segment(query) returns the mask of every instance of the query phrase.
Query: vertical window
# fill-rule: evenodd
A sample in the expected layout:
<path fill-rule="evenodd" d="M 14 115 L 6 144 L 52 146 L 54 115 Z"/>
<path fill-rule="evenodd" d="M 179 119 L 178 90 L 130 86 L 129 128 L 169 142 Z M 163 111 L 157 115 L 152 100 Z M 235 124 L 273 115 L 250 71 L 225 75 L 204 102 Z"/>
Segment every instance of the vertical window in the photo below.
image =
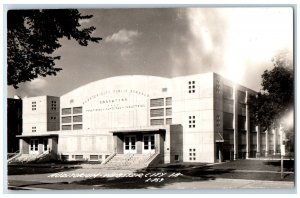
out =
<path fill-rule="evenodd" d="M 51 101 L 51 110 L 56 110 L 57 109 L 56 106 L 56 101 Z"/>
<path fill-rule="evenodd" d="M 189 151 L 189 157 L 190 161 L 195 161 L 196 159 L 196 149 L 194 148 L 190 148 Z"/>
<path fill-rule="evenodd" d="M 167 97 L 166 100 L 166 106 L 171 106 L 172 104 L 172 97 Z"/>
<path fill-rule="evenodd" d="M 221 89 L 220 82 L 219 80 L 216 80 L 216 93 L 219 94 L 221 93 Z"/>
<path fill-rule="evenodd" d="M 32 132 L 36 132 L 36 126 L 33 126 L 32 128 Z"/>
<path fill-rule="evenodd" d="M 216 126 L 219 130 L 221 126 L 221 119 L 220 115 L 217 115 L 216 118 Z"/>
<path fill-rule="evenodd" d="M 195 126 L 195 116 L 189 116 L 189 128 L 195 128 L 196 124 Z"/>
<path fill-rule="evenodd" d="M 35 111 L 36 109 L 36 101 L 33 101 L 32 104 L 32 111 Z"/>
<path fill-rule="evenodd" d="M 245 103 L 246 101 L 246 93 L 243 91 L 238 91 L 238 101 L 241 103 Z"/>
<path fill-rule="evenodd" d="M 229 99 L 233 99 L 233 88 L 229 86 L 225 85 L 223 87 L 223 98 Z"/>
<path fill-rule="evenodd" d="M 189 81 L 188 84 L 188 93 L 195 93 L 195 81 Z"/>

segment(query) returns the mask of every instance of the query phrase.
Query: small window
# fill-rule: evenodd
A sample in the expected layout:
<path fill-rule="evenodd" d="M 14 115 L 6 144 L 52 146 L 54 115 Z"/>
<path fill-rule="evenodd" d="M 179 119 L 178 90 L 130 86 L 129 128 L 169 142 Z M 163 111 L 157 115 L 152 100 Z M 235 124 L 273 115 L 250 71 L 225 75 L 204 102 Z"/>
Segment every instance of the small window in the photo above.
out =
<path fill-rule="evenodd" d="M 159 117 L 164 116 L 164 109 L 162 108 L 158 108 L 160 109 L 151 109 L 150 112 L 150 117 Z"/>
<path fill-rule="evenodd" d="M 73 126 L 73 130 L 78 130 L 82 129 L 82 124 L 74 124 Z"/>
<path fill-rule="evenodd" d="M 163 106 L 164 106 L 164 98 L 159 98 L 157 99 L 151 99 L 150 102 L 150 107 Z"/>
<path fill-rule="evenodd" d="M 71 108 L 63 108 L 62 111 L 62 115 L 66 115 L 71 114 Z"/>
<path fill-rule="evenodd" d="M 166 116 L 171 116 L 172 114 L 172 108 L 166 108 Z"/>
<path fill-rule="evenodd" d="M 188 88 L 188 93 L 195 93 L 195 81 L 189 81 L 188 84 L 189 85 Z"/>
<path fill-rule="evenodd" d="M 34 125 L 32 128 L 32 132 L 36 132 L 36 127 Z"/>
<path fill-rule="evenodd" d="M 171 106 L 172 104 L 172 97 L 167 97 L 166 100 L 166 106 Z"/>
<path fill-rule="evenodd" d="M 98 155 L 90 155 L 90 160 L 95 160 L 93 161 L 98 160 Z"/>
<path fill-rule="evenodd" d="M 179 155 L 175 155 L 174 159 L 175 161 L 179 161 Z"/>
<path fill-rule="evenodd" d="M 79 116 L 73 116 L 73 122 L 82 122 L 82 115 L 77 115 Z"/>
<path fill-rule="evenodd" d="M 71 130 L 71 125 L 62 125 L 62 130 Z"/>
<path fill-rule="evenodd" d="M 73 114 L 78 114 L 82 113 L 82 107 L 74 107 L 73 110 Z"/>
<path fill-rule="evenodd" d="M 35 111 L 36 109 L 36 101 L 33 101 L 32 104 L 32 111 Z"/>
<path fill-rule="evenodd" d="M 75 155 L 75 160 L 83 160 L 83 155 Z"/>
<path fill-rule="evenodd" d="M 66 117 L 62 117 L 62 123 L 71 123 L 71 116 L 64 116 Z"/>
<path fill-rule="evenodd" d="M 172 118 L 167 118 L 166 120 L 166 124 L 169 125 L 173 124 L 172 123 Z"/>
<path fill-rule="evenodd" d="M 151 119 L 150 121 L 150 125 L 164 125 L 164 119 Z"/>
<path fill-rule="evenodd" d="M 195 128 L 196 124 L 195 126 L 195 116 L 189 116 L 189 128 Z"/>

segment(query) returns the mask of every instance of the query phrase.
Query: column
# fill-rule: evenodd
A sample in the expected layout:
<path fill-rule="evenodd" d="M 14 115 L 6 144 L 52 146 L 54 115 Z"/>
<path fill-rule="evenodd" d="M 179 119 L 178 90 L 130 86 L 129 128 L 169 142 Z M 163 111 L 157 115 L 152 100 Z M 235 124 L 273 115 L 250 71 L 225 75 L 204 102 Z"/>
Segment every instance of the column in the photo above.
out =
<path fill-rule="evenodd" d="M 277 146 L 276 142 L 277 138 L 276 137 L 277 133 L 276 135 L 276 129 L 272 129 L 273 137 L 273 150 L 275 155 L 277 153 L 276 148 L 276 144 Z"/>
<path fill-rule="evenodd" d="M 20 153 L 25 154 L 29 154 L 29 145 L 25 140 L 20 138 L 19 140 L 20 152 Z"/>
<path fill-rule="evenodd" d="M 261 130 L 260 132 L 260 127 L 258 126 L 256 126 L 257 136 L 257 147 L 256 151 L 257 149 L 256 157 L 259 157 L 261 154 L 261 138 L 260 134 Z"/>
<path fill-rule="evenodd" d="M 268 136 L 269 132 L 267 129 L 265 132 L 266 135 L 265 136 L 266 145 L 265 156 L 268 156 L 269 152 L 269 134 Z"/>
<path fill-rule="evenodd" d="M 248 99 L 248 91 L 246 91 L 246 159 L 250 158 L 249 157 L 250 149 L 250 117 L 248 103 L 247 105 Z"/>
<path fill-rule="evenodd" d="M 234 138 L 234 159 L 235 161 L 238 157 L 238 100 L 236 86 L 234 86 L 233 89 L 233 96 L 234 102 L 233 107 L 234 105 L 233 114 L 233 120 L 234 136 L 233 134 Z"/>

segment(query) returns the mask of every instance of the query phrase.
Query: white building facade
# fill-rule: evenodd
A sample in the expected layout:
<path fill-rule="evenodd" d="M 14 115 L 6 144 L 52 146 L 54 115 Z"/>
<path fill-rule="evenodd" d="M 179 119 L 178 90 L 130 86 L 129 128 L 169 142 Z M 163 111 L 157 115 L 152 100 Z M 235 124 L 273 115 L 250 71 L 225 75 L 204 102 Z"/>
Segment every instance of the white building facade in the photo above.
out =
<path fill-rule="evenodd" d="M 217 162 L 223 160 L 231 160 L 239 158 L 246 158 L 277 153 L 279 144 L 276 133 L 261 132 L 251 123 L 248 110 L 247 99 L 250 94 L 255 94 L 255 92 L 245 87 L 233 83 L 214 73 L 207 73 L 171 78 L 138 75 L 113 77 L 93 82 L 78 88 L 60 97 L 48 96 L 32 97 L 23 99 L 23 132 L 20 138 L 21 153 L 26 154 L 39 155 L 46 151 L 51 153 L 65 160 L 86 160 L 103 161 L 110 156 L 116 154 L 157 154 L 157 163 L 187 162 Z"/>

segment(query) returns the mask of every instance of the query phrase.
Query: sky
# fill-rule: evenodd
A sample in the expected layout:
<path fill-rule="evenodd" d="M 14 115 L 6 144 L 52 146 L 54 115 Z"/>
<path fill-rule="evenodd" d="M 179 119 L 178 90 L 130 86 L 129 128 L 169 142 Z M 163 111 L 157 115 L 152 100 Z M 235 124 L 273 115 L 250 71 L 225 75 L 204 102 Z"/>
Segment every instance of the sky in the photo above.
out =
<path fill-rule="evenodd" d="M 44 95 L 60 96 L 78 87 L 97 80 L 120 75 L 150 75 L 166 77 L 173 77 L 208 72 L 215 72 L 233 81 L 257 91 L 261 90 L 261 75 L 265 69 L 273 69 L 272 58 L 279 53 L 283 53 L 292 60 L 293 50 L 293 8 L 284 7 L 252 8 L 240 7 L 242 8 L 188 8 L 124 9 L 89 9 L 79 10 L 83 14 L 94 15 L 91 19 L 80 21 L 83 27 L 96 26 L 93 36 L 104 38 L 100 43 L 91 43 L 86 47 L 81 46 L 74 40 L 60 39 L 62 47 L 55 51 L 54 55 L 60 55 L 61 59 L 56 62 L 56 67 L 64 69 L 55 76 L 41 77 L 29 82 L 19 84 L 19 88 L 16 90 L 8 85 L 8 97 L 18 96 L 25 97 Z"/>

